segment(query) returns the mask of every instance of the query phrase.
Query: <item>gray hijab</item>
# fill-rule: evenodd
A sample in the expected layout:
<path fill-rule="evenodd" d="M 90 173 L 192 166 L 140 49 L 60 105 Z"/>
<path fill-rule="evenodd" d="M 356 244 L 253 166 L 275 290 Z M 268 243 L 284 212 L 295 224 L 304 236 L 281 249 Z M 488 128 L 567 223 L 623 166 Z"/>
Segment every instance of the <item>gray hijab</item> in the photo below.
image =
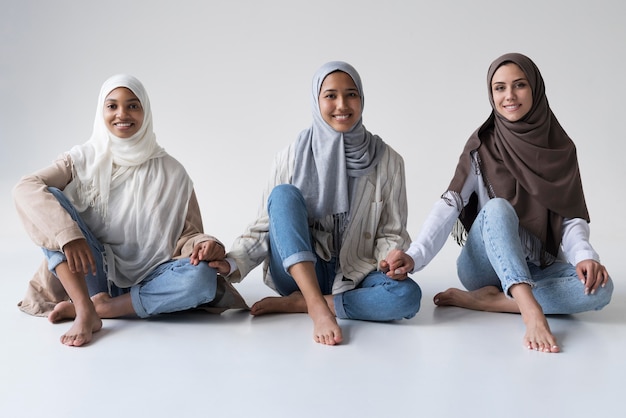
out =
<path fill-rule="evenodd" d="M 362 110 L 365 105 L 361 78 L 355 68 L 345 62 L 333 61 L 325 64 L 317 70 L 313 78 L 311 102 L 313 121 L 312 126 L 300 133 L 295 146 L 295 165 L 293 184 L 300 189 L 306 202 L 310 218 L 317 220 L 322 219 L 329 215 L 338 215 L 346 218 L 350 210 L 349 177 L 359 177 L 367 174 L 375 168 L 385 150 L 386 145 L 379 136 L 372 134 L 362 125 L 362 116 L 349 131 L 344 133 L 335 131 L 322 117 L 319 106 L 319 93 L 323 82 L 327 75 L 336 71 L 347 73 L 353 80 L 360 94 Z"/>

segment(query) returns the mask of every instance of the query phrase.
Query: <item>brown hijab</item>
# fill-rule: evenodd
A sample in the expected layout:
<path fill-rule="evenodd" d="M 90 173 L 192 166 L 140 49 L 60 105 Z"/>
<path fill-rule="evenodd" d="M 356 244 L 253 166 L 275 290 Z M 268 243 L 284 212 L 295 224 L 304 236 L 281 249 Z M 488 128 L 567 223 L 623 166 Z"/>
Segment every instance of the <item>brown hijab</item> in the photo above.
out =
<path fill-rule="evenodd" d="M 476 159 L 479 165 L 483 180 L 491 196 L 505 198 L 512 204 L 524 228 L 540 239 L 543 249 L 553 256 L 557 255 L 561 240 L 563 218 L 581 218 L 590 221 L 583 192 L 575 146 L 550 109 L 545 93 L 544 82 L 537 66 L 526 56 L 516 53 L 510 53 L 497 58 L 489 67 L 487 78 L 488 90 L 492 111 L 487 121 L 471 135 L 463 151 L 448 190 L 458 196 L 471 169 L 471 152 L 477 151 Z M 525 74 L 532 90 L 533 105 L 530 111 L 519 121 L 511 122 L 499 115 L 495 108 L 491 87 L 492 78 L 497 69 L 505 63 L 517 64 Z M 468 232 L 477 214 L 476 208 L 469 203 L 461 213 L 459 219 Z"/>

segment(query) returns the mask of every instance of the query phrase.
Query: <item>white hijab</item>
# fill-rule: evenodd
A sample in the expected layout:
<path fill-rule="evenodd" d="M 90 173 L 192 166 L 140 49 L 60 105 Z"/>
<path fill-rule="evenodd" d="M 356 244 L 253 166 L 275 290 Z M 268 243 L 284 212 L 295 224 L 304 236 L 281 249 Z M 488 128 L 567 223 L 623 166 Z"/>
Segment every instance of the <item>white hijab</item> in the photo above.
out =
<path fill-rule="evenodd" d="M 150 103 L 145 89 L 139 80 L 132 76 L 122 74 L 111 77 L 105 81 L 101 88 L 98 100 L 92 135 L 87 143 L 72 148 L 69 153 L 73 161 L 74 178 L 76 182 L 77 191 L 75 205 L 81 211 L 89 206 L 93 207 L 103 218 L 107 218 L 109 196 L 110 191 L 127 179 L 134 167 L 138 166 L 150 159 L 166 155 L 165 151 L 156 143 L 156 136 L 153 130 L 153 124 Z M 120 87 L 125 87 L 132 91 L 139 99 L 144 111 L 143 123 L 139 131 L 129 138 L 123 139 L 112 134 L 105 125 L 103 114 L 105 99 L 113 90 Z"/>
<path fill-rule="evenodd" d="M 157 144 L 153 126 L 150 103 L 145 89 L 139 80 L 129 75 L 115 75 L 104 82 L 99 95 L 93 130 L 90 140 L 71 149 L 69 153 L 73 163 L 73 180 L 64 191 L 71 200 L 91 230 L 104 246 L 106 251 L 109 280 L 121 287 L 129 287 L 138 283 L 158 265 L 171 259 L 174 249 L 183 229 L 193 185 L 182 165 Z M 120 86 L 132 91 L 140 101 L 144 111 L 143 124 L 137 133 L 126 139 L 113 136 L 106 126 L 103 113 L 105 100 L 109 93 Z"/>

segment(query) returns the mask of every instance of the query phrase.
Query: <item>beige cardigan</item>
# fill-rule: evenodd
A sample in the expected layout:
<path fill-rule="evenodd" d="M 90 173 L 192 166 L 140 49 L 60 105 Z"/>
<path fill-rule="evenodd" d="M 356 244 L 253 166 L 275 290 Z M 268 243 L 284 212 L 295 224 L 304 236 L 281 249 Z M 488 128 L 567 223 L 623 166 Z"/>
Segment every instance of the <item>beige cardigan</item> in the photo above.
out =
<path fill-rule="evenodd" d="M 46 188 L 55 187 L 63 190 L 72 180 L 71 157 L 66 154 L 61 156 L 51 165 L 21 179 L 12 191 L 17 211 L 29 235 L 36 245 L 52 250 L 60 251 L 64 245 L 73 240 L 84 238 L 78 226 L 58 203 L 55 197 Z M 46 316 L 58 302 L 69 299 L 58 279 L 48 271 L 46 259 L 44 260 L 29 283 L 26 295 L 18 305 L 21 310 L 34 316 Z M 177 242 L 172 258 L 180 258 L 189 257 L 197 243 L 209 240 L 213 240 L 223 245 L 218 239 L 204 233 L 200 210 L 194 190 L 189 201 L 188 208 L 183 230 Z"/>
<path fill-rule="evenodd" d="M 379 263 L 393 249 L 406 250 L 412 241 L 406 229 L 408 212 L 403 158 L 387 144 L 386 150 L 375 170 L 365 176 L 357 178 L 354 184 L 349 224 L 345 233 L 339 256 L 341 271 L 334 280 L 333 293 L 337 294 L 353 289 L 371 272 L 377 269 Z M 255 267 L 263 263 L 263 275 L 265 283 L 272 288 L 274 287 L 269 268 L 269 244 L 268 239 L 269 223 L 267 209 L 267 200 L 270 192 L 277 184 L 292 184 L 295 143 L 276 155 L 271 177 L 263 195 L 262 203 L 258 217 L 234 243 L 227 256 L 236 262 L 238 270 L 234 271 L 227 279 L 232 282 L 239 282 Z M 330 244 L 332 237 L 330 233 L 312 229 L 315 245 L 315 252 L 324 260 L 330 260 Z"/>

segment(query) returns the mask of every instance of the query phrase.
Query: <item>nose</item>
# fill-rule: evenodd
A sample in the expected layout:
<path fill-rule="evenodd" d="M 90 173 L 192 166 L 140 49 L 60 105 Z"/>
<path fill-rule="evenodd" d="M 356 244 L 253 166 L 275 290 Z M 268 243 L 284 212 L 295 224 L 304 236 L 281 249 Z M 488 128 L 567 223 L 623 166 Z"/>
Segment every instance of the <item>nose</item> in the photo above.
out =
<path fill-rule="evenodd" d="M 119 106 L 117 109 L 116 116 L 121 119 L 127 114 L 126 110 L 123 106 Z"/>
<path fill-rule="evenodd" d="M 507 100 L 511 100 L 515 99 L 516 96 L 515 95 L 514 89 L 510 88 L 508 89 L 507 89 L 505 97 Z"/>
<path fill-rule="evenodd" d="M 346 106 L 347 100 L 342 96 L 338 96 L 337 101 L 337 108 L 340 109 L 344 109 L 348 106 Z"/>

